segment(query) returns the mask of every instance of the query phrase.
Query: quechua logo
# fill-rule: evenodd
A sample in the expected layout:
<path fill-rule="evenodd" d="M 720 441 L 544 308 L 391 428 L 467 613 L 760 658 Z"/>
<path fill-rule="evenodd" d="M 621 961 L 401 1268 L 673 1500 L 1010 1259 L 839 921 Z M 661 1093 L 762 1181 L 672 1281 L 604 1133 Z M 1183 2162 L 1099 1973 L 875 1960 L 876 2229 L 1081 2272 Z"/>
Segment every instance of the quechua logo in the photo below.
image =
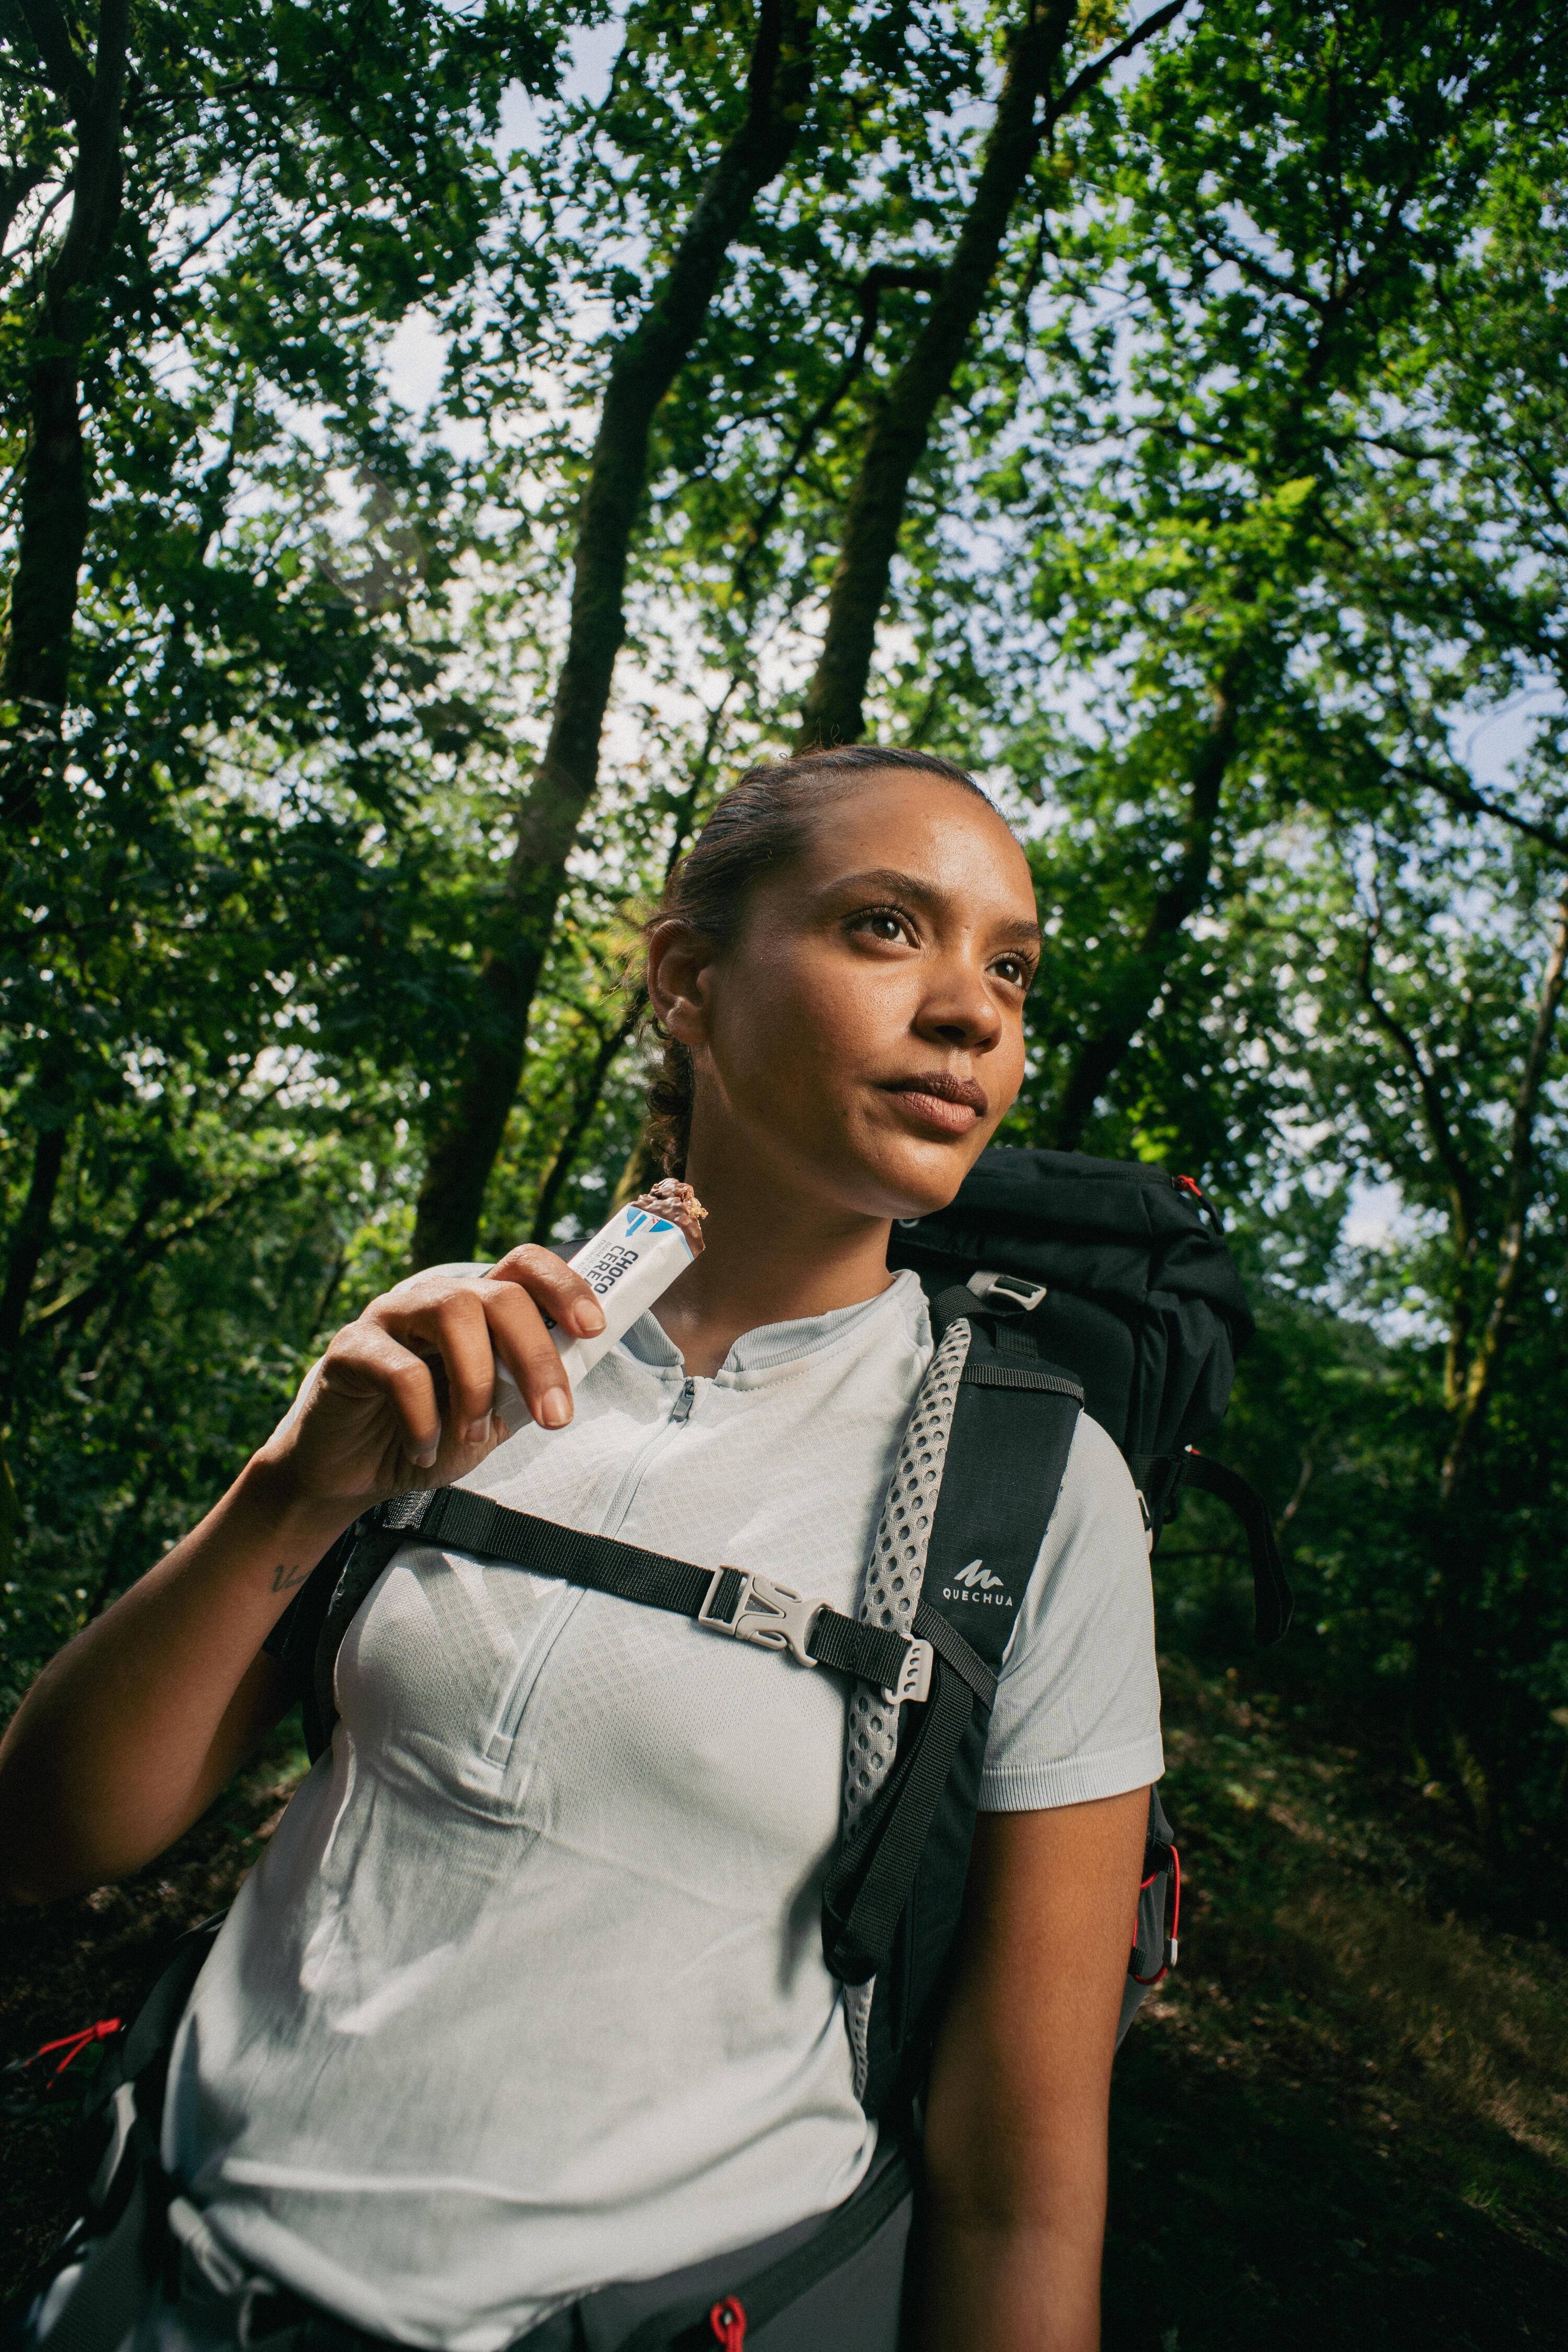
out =
<path fill-rule="evenodd" d="M 943 1589 L 943 1599 L 979 1603 L 1012 1606 L 1005 1595 L 1004 1580 L 984 1568 L 982 1559 L 976 1559 L 956 1573 Z"/>

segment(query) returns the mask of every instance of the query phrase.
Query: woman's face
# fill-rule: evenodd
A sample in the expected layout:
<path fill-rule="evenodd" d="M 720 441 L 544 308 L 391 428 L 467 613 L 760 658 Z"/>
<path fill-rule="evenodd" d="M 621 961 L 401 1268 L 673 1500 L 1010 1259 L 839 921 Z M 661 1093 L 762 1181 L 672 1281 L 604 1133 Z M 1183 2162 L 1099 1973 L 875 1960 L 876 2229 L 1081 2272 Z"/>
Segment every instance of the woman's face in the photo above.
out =
<path fill-rule="evenodd" d="M 655 1003 L 669 1027 L 692 1048 L 698 1078 L 689 1172 L 699 1188 L 720 1157 L 809 1196 L 823 1208 L 882 1218 L 920 1214 L 948 1202 L 1016 1097 L 1024 1069 L 1023 1002 L 1037 960 L 1039 933 L 1028 864 L 1002 820 L 984 802 L 933 775 L 874 772 L 813 818 L 804 856 L 753 889 L 741 940 L 715 962 L 700 942 L 652 961 Z"/>

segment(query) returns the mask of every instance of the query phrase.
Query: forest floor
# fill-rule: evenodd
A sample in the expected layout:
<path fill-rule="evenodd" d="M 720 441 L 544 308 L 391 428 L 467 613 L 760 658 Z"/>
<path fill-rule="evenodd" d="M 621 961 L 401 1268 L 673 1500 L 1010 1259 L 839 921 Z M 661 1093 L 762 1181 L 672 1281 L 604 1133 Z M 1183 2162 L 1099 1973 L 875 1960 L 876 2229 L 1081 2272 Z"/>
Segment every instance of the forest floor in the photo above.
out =
<path fill-rule="evenodd" d="M 1484 1871 L 1448 1807 L 1407 1781 L 1378 1724 L 1346 1721 L 1173 1657 L 1163 1661 L 1169 1773 L 1163 1793 L 1183 1849 L 1181 1966 L 1152 1995 L 1118 2062 L 1113 2104 L 1111 2216 L 1107 2255 L 1105 2352 L 1223 2352 L 1266 2342 L 1273 2352 L 1480 2352 L 1564 2342 L 1568 2305 L 1568 1957 L 1545 1930 L 1507 1933 L 1494 1923 Z M 9 1920 L 0 1987 L 0 2060 L 127 2006 L 171 1937 L 225 1905 L 275 1825 L 304 1759 L 280 1741 L 163 1860 L 123 1887 Z M 65 2107 L 8 2119 L 0 2207 L 0 2277 L 8 2291 L 32 2272 L 68 2221 Z"/>
<path fill-rule="evenodd" d="M 1518 1920 L 1518 1892 L 1500 1903 L 1454 1811 L 1404 1776 L 1402 1754 L 1383 1723 L 1341 1719 L 1165 1657 L 1166 1804 L 1183 1853 L 1184 1891 L 1180 1965 L 1150 1997 L 1118 2060 L 1113 2092 L 1111 2208 L 1106 2269 L 1105 2352 L 1220 2352 L 1266 2343 L 1275 2352 L 1482 2352 L 1568 2342 L 1568 1956 L 1543 1926 L 1509 1934 L 1495 1923 L 1500 1907 Z"/>

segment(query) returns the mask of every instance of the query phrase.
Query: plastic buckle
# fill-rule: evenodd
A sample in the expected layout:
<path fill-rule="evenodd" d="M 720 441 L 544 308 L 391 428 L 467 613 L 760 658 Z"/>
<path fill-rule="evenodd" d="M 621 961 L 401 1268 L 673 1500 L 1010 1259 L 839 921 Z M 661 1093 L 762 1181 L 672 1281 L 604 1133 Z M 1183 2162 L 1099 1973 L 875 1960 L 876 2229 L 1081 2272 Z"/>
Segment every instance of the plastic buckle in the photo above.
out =
<path fill-rule="evenodd" d="M 696 1622 L 708 1630 L 757 1645 L 778 1650 L 788 1649 L 802 1665 L 815 1667 L 818 1662 L 809 1654 L 806 1644 L 818 1614 L 828 1605 L 824 1600 L 805 1598 L 796 1591 L 763 1575 L 721 1567 L 713 1576 Z M 733 1619 L 728 1622 L 710 1613 L 721 1581 L 726 1573 L 740 1575 L 742 1588 Z"/>
<path fill-rule="evenodd" d="M 1022 1277 L 982 1269 L 971 1276 L 966 1286 L 976 1297 L 1001 1308 L 1027 1313 L 1037 1308 L 1047 1296 L 1048 1286 L 1043 1284 L 1033 1284 Z"/>
<path fill-rule="evenodd" d="M 910 1640 L 898 1680 L 892 1686 L 883 1686 L 881 1695 L 889 1705 L 900 1705 L 907 1702 L 924 1703 L 929 1697 L 934 1665 L 934 1654 L 931 1643 L 924 1640 Z"/>

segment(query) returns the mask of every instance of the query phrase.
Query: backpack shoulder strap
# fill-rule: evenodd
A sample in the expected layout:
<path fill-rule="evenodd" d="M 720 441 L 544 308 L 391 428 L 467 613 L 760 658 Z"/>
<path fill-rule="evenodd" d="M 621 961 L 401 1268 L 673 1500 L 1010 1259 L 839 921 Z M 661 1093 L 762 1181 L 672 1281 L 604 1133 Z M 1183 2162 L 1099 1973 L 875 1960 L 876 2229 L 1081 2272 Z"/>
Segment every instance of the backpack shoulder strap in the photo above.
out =
<path fill-rule="evenodd" d="M 884 1788 L 841 1842 L 824 1890 L 824 1933 L 830 1964 L 850 1985 L 877 1975 L 864 2032 L 864 2101 L 869 2113 L 889 2116 L 906 2106 L 921 2083 L 946 1992 L 967 1872 L 994 1684 L 1057 1500 L 1084 1395 L 1072 1375 L 1041 1360 L 1032 1341 L 959 1287 L 941 1295 L 931 1308 L 940 1344 L 960 1320 L 969 1328 L 913 1630 L 931 1641 L 939 1660 L 931 1706 L 906 1713 L 896 1761 Z"/>

